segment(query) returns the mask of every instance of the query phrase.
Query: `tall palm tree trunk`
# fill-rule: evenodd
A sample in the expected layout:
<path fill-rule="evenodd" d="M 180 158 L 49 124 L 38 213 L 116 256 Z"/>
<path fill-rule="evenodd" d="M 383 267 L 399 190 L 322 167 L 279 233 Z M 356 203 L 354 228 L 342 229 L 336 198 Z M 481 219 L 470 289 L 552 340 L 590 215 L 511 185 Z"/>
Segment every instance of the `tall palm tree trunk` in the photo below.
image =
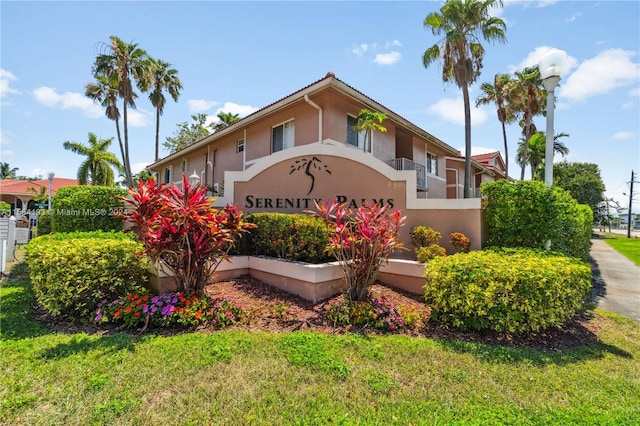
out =
<path fill-rule="evenodd" d="M 471 189 L 471 127 L 470 104 L 468 88 L 468 84 L 463 84 L 462 86 L 464 106 L 465 124 L 465 168 L 464 191 L 464 198 L 472 198 Z"/>
<path fill-rule="evenodd" d="M 503 136 L 504 143 L 505 159 L 505 176 L 508 177 L 508 163 L 509 159 L 508 154 L 508 149 L 507 136 L 505 122 L 501 121 Z"/>
<path fill-rule="evenodd" d="M 157 162 L 159 159 L 159 129 L 160 113 L 160 109 L 156 107 L 156 123 L 155 144 L 155 161 Z"/>
<path fill-rule="evenodd" d="M 123 101 L 123 116 L 124 138 L 124 156 L 123 161 L 125 176 L 127 183 L 128 187 L 133 187 L 133 181 L 131 171 L 129 156 L 128 133 L 128 123 L 127 119 L 128 115 L 128 111 L 126 101 Z"/>
<path fill-rule="evenodd" d="M 521 175 L 520 180 L 524 180 L 525 175 L 525 171 L 527 163 L 529 146 L 529 142 L 531 137 L 531 130 L 530 132 L 531 126 L 530 120 L 528 117 L 525 123 L 525 141 L 523 149 L 522 161 L 521 170 Z"/>

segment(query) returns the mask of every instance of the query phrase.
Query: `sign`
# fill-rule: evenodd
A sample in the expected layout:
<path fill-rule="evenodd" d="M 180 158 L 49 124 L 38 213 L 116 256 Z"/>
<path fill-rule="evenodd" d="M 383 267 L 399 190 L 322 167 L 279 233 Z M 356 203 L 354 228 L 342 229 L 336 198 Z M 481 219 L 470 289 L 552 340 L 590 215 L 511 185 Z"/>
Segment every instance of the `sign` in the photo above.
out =
<path fill-rule="evenodd" d="M 16 240 L 16 244 L 27 244 L 29 241 L 29 229 L 27 228 L 16 228 L 15 231 Z"/>

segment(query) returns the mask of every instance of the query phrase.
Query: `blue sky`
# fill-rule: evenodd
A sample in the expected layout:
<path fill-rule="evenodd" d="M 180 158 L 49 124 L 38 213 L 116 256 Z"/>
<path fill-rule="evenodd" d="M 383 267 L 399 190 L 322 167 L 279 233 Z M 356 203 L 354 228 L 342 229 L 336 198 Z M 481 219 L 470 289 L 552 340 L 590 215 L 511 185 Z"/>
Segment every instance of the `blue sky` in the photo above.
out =
<path fill-rule="evenodd" d="M 16 2 L 0 1 L 1 27 L 0 64 L 0 159 L 30 176 L 54 171 L 60 177 L 74 177 L 82 157 L 64 150 L 61 144 L 68 140 L 86 143 L 89 131 L 103 138 L 115 137 L 115 124 L 106 118 L 102 109 L 83 96 L 84 85 L 92 80 L 91 66 L 101 46 L 112 35 L 137 43 L 151 55 L 169 62 L 177 69 L 184 86 L 178 103 L 168 102 L 161 120 L 160 141 L 173 134 L 177 125 L 199 111 L 214 116 L 221 110 L 245 115 L 287 95 L 333 71 L 336 76 L 457 149 L 464 147 L 462 92 L 455 85 L 443 85 L 438 65 L 425 70 L 420 59 L 425 49 L 438 41 L 422 24 L 426 14 L 438 10 L 443 3 L 426 1 L 364 2 L 212 2 Z M 565 50 L 570 58 L 558 90 L 554 130 L 571 134 L 562 141 L 571 149 L 567 161 L 598 163 L 609 196 L 627 206 L 631 169 L 640 174 L 640 2 L 634 1 L 505 1 L 505 7 L 496 13 L 507 22 L 507 44 L 487 45 L 482 75 L 470 91 L 473 101 L 478 97 L 480 82 L 492 81 L 495 74 L 515 71 L 532 64 L 551 47 Z M 130 121 L 131 159 L 137 171 L 152 161 L 154 146 L 154 112 L 145 95 L 141 95 Z M 472 111 L 472 142 L 475 153 L 503 149 L 501 127 L 491 106 Z M 508 128 L 511 176 L 520 177 L 513 156 L 521 133 L 516 124 Z M 640 184 L 636 185 L 635 206 L 640 211 Z M 545 117 L 538 117 L 535 124 L 543 131 Z M 111 152 L 119 153 L 115 138 Z"/>

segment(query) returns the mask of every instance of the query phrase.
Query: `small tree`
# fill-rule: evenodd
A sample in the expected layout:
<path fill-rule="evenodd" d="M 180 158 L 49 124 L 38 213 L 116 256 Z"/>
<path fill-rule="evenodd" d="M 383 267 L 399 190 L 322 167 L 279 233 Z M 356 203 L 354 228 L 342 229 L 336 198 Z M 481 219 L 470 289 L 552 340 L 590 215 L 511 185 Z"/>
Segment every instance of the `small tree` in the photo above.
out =
<path fill-rule="evenodd" d="M 222 211 L 211 208 L 213 200 L 206 197 L 206 188 L 197 185 L 192 187 L 183 175 L 183 190 L 176 186 L 157 186 L 153 180 L 140 181 L 137 189 L 129 189 L 130 199 L 123 200 L 131 207 L 126 221 L 132 224 L 131 230 L 136 233 L 138 238 L 144 244 L 144 252 L 157 267 L 163 265 L 169 268 L 175 275 L 178 291 L 187 292 L 192 290 L 198 293 L 203 291 L 204 287 L 221 261 L 227 259 L 227 253 L 235 245 L 235 241 L 239 234 L 253 227 L 253 224 L 243 222 L 243 214 L 235 205 L 227 205 Z"/>
<path fill-rule="evenodd" d="M 402 247 L 398 234 L 399 228 L 404 225 L 405 219 L 397 209 L 393 214 L 387 214 L 388 206 L 380 206 L 376 203 L 365 203 L 355 211 L 336 201 L 330 204 L 327 200 L 322 206 L 315 202 L 317 216 L 321 217 L 330 226 L 329 242 L 326 250 L 337 259 L 342 269 L 349 288 L 348 293 L 350 300 L 363 301 L 367 299 L 369 287 L 374 284 L 378 272 L 383 261 L 387 261 L 390 254 L 395 250 Z"/>
<path fill-rule="evenodd" d="M 362 109 L 357 117 L 357 122 L 354 126 L 354 130 L 365 133 L 363 144 L 363 152 L 372 152 L 372 135 L 373 131 L 386 132 L 387 129 L 381 123 L 387 118 L 386 114 L 378 112 L 371 111 L 367 109 Z"/>

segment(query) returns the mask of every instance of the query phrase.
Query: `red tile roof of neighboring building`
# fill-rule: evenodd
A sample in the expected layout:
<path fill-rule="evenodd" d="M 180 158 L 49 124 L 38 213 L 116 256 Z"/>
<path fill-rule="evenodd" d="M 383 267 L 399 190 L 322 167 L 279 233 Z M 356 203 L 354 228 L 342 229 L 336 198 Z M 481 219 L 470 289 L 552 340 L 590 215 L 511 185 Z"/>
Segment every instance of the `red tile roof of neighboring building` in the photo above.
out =
<path fill-rule="evenodd" d="M 40 188 L 44 187 L 48 189 L 49 182 L 48 179 L 36 180 L 36 181 L 13 179 L 2 179 L 0 182 L 0 193 L 4 194 L 21 195 L 26 195 L 31 196 L 36 195 L 28 188 L 32 188 L 39 194 L 40 192 Z M 59 189 L 63 187 L 78 185 L 77 179 L 59 178 L 54 178 L 52 181 L 52 193 L 55 193 Z"/>

